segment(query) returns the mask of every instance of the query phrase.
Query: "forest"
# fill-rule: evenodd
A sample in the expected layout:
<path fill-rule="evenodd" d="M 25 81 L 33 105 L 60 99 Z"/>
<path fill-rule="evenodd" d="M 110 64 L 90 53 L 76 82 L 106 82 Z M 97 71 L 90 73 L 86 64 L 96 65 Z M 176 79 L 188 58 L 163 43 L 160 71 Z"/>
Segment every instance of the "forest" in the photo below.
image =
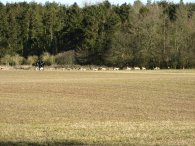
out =
<path fill-rule="evenodd" d="M 44 4 L 34 2 L 26 3 L 28 2 L 6 3 L 7 4 L 0 3 L 0 63 L 4 65 L 32 64 L 39 58 L 43 59 L 47 65 L 57 64 L 61 65 L 68 64 L 91 65 L 124 67 L 129 66 L 133 67 L 137 66 L 151 69 L 155 67 L 180 69 L 185 68 L 195 68 L 195 3 L 185 3 L 181 0 L 179 4 L 165 1 L 155 2 L 148 1 L 144 5 L 141 1 L 137 0 L 132 4 L 125 3 L 121 5 L 116 5 L 112 4 L 108 1 L 104 1 L 100 3 L 92 4 L 86 4 L 81 8 L 77 3 L 69 6 L 53 2 L 54 3 L 47 2 Z"/>

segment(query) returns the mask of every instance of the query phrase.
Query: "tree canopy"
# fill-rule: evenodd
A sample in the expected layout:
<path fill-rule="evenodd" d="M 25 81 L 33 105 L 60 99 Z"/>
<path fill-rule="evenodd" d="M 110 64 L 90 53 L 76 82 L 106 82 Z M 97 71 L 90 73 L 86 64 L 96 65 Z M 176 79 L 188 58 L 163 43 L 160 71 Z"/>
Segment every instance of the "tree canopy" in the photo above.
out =
<path fill-rule="evenodd" d="M 178 4 L 171 3 L 164 1 L 152 3 L 148 0 L 145 5 L 140 2 L 142 1 L 136 0 L 133 5 L 125 3 L 121 5 L 113 5 L 108 1 L 91 5 L 87 5 L 80 7 L 75 3 L 70 6 L 62 5 L 54 2 L 52 3 L 48 2 L 44 4 L 39 4 L 34 2 L 28 3 L 24 2 L 0 4 L 0 58 L 10 55 L 18 55 L 27 58 L 30 56 L 42 56 L 45 52 L 55 55 L 69 51 L 74 51 L 74 59 L 77 64 L 84 64 L 102 65 L 123 67 L 128 66 L 144 66 L 148 68 L 153 68 L 157 66 L 164 68 L 190 68 L 195 67 L 195 3 L 184 4 L 182 1 Z"/>

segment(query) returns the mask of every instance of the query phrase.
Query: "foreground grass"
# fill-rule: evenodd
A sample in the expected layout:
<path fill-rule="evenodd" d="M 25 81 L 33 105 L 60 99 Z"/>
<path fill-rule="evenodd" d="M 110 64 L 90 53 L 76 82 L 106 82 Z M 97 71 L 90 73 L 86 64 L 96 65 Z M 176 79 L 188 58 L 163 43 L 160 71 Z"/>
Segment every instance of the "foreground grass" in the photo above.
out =
<path fill-rule="evenodd" d="M 68 123 L 48 124 L 1 124 L 1 129 L 0 136 L 2 140 L 1 143 L 8 144 L 12 143 L 19 144 L 24 143 L 33 144 L 121 144 L 144 145 L 180 145 L 195 145 L 195 123 L 187 122 L 180 122 L 162 121 L 160 122 L 89 122 Z"/>
<path fill-rule="evenodd" d="M 150 145 L 195 145 L 195 70 L 186 71 L 163 71 L 125 72 L 64 72 L 56 71 L 52 72 L 18 71 L 0 71 L 0 145 L 56 145 L 73 144 L 77 145 L 94 144 L 105 144 Z"/>

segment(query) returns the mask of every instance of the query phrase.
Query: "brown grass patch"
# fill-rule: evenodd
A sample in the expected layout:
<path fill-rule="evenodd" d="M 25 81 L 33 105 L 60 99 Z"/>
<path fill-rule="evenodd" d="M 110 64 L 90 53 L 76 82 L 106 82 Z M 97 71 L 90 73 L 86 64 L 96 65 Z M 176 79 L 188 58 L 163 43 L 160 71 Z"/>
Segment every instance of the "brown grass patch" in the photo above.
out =
<path fill-rule="evenodd" d="M 93 72 L 53 71 L 38 72 L 32 71 L 0 71 L 0 143 L 9 144 L 24 142 L 28 142 L 37 144 L 49 142 L 55 144 L 104 144 L 138 144 L 153 145 L 157 144 L 162 145 L 195 145 L 195 107 L 195 71 L 191 70 L 189 71 L 165 71 L 123 72 Z"/>

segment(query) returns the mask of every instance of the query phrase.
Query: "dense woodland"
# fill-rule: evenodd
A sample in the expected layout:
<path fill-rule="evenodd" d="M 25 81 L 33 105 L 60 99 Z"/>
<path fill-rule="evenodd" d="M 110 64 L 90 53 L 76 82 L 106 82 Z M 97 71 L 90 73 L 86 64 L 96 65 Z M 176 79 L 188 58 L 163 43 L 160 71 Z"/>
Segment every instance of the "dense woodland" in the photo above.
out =
<path fill-rule="evenodd" d="M 138 0 L 131 5 L 126 3 L 119 5 L 113 5 L 108 1 L 91 5 L 87 4 L 83 7 L 79 7 L 76 3 L 70 6 L 54 3 L 39 4 L 34 2 L 28 3 L 24 2 L 16 3 L 8 3 L 6 4 L 0 3 L 0 52 L 1 64 L 9 64 L 14 65 L 14 63 L 10 63 L 10 59 L 16 58 L 15 64 L 31 64 L 40 57 L 48 64 L 69 64 L 92 65 L 100 65 L 124 67 L 127 66 L 143 66 L 147 68 L 152 68 L 158 66 L 162 68 L 191 68 L 195 67 L 195 3 L 184 4 L 182 1 L 178 4 L 170 3 L 164 1 L 153 3 L 148 0 L 147 5 Z"/>

